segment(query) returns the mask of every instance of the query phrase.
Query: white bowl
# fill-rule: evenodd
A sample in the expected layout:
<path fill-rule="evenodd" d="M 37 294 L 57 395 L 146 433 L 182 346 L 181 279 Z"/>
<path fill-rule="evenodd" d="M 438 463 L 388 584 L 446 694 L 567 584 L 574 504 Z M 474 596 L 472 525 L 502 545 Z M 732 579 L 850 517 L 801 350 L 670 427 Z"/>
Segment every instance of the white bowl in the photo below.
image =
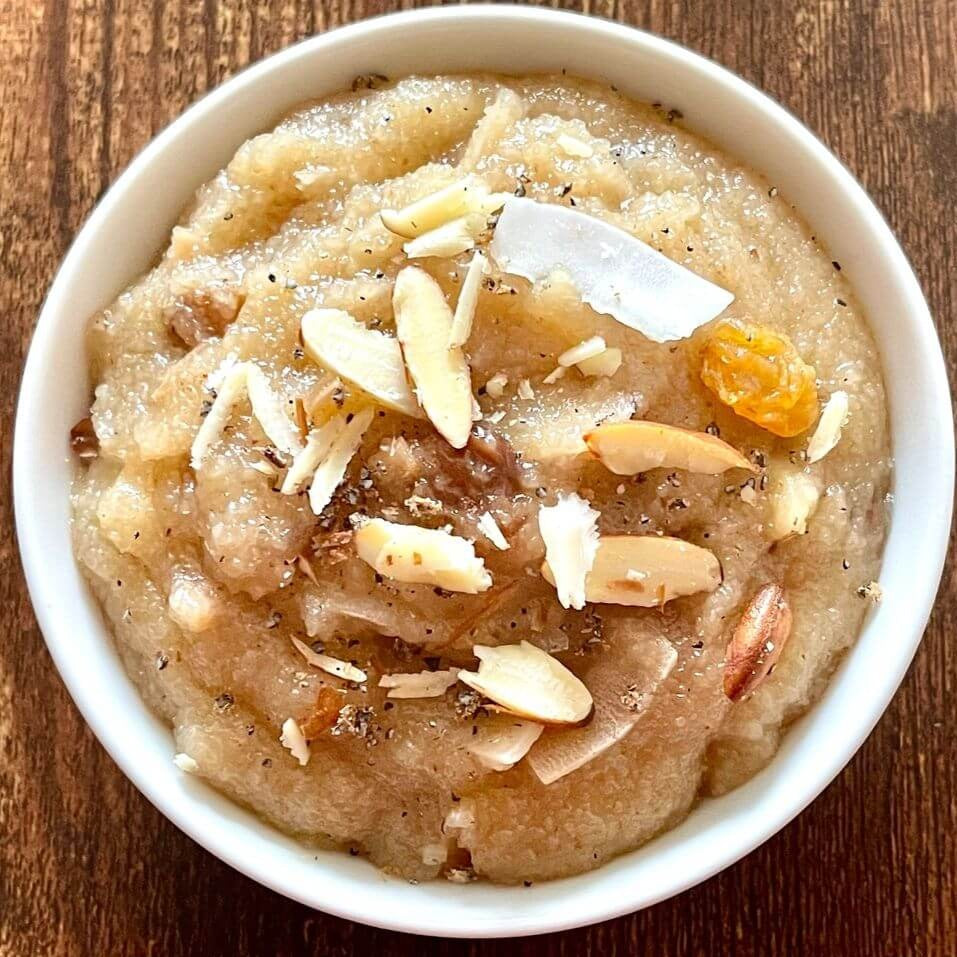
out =
<path fill-rule="evenodd" d="M 510 936 L 560 930 L 632 912 L 692 886 L 734 862 L 776 832 L 816 796 L 853 755 L 889 703 L 920 641 L 938 586 L 949 530 L 954 473 L 950 399 L 938 340 L 915 277 L 883 219 L 854 179 L 808 130 L 758 91 L 713 63 L 659 38 L 599 20 L 538 9 L 499 7 L 439 8 L 370 20 L 306 41 L 255 65 L 211 93 L 165 130 L 136 158 L 93 212 L 64 261 L 39 319 L 23 378 L 16 427 L 14 482 L 20 548 L 35 609 L 54 660 L 82 714 L 122 770 L 170 820 L 218 857 L 274 890 L 327 912 L 386 928 L 445 936 Z M 881 576 L 885 596 L 818 704 L 790 730 L 771 766 L 741 788 L 719 799 L 706 801 L 670 833 L 592 873 L 522 889 L 440 882 L 411 886 L 345 854 L 306 850 L 172 765 L 172 735 L 146 708 L 126 675 L 72 556 L 68 529 L 69 427 L 89 409 L 89 386 L 82 342 L 87 318 L 147 267 L 195 188 L 222 167 L 243 140 L 266 129 L 299 101 L 343 89 L 356 74 L 484 70 L 521 73 L 561 70 L 609 81 L 635 97 L 681 107 L 688 125 L 768 176 L 799 209 L 841 263 L 863 303 L 880 348 L 889 398 L 895 461 L 894 505 Z"/>

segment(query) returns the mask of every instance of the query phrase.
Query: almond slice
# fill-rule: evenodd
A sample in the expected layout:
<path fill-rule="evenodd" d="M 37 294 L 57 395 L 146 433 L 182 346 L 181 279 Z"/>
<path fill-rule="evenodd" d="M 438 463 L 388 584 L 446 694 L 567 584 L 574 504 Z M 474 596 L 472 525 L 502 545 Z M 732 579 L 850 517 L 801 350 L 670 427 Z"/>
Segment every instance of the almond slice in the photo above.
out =
<path fill-rule="evenodd" d="M 765 526 L 765 532 L 770 541 L 780 541 L 792 535 L 804 535 L 807 531 L 807 523 L 817 506 L 820 495 L 819 487 L 813 478 L 805 472 L 784 466 L 780 468 L 771 467 L 768 488 L 768 516 Z"/>
<path fill-rule="evenodd" d="M 605 377 L 612 377 L 621 366 L 623 357 L 622 352 L 619 348 L 610 347 L 597 356 L 579 361 L 575 365 L 584 376 Z"/>
<path fill-rule="evenodd" d="M 308 664 L 336 677 L 349 681 L 360 683 L 368 680 L 365 672 L 350 663 L 315 651 L 299 639 L 292 637 L 292 643 Z"/>
<path fill-rule="evenodd" d="M 296 456 L 303 448 L 303 443 L 297 426 L 286 412 L 284 401 L 272 387 L 263 371 L 257 366 L 250 363 L 247 367 L 247 376 L 246 385 L 253 413 L 270 442 L 279 450 L 287 455 Z"/>
<path fill-rule="evenodd" d="M 553 384 L 563 378 L 567 372 L 567 369 L 563 366 L 557 366 L 552 372 L 546 375 L 543 379 L 543 384 Z"/>
<path fill-rule="evenodd" d="M 493 715 L 479 725 L 477 732 L 468 739 L 467 749 L 484 767 L 497 772 L 506 771 L 522 760 L 542 734 L 545 726 L 540 723 L 506 715 Z"/>
<path fill-rule="evenodd" d="M 395 234 L 407 239 L 414 239 L 473 212 L 488 216 L 504 205 L 508 194 L 493 194 L 479 181 L 471 177 L 466 177 L 414 202 L 398 211 L 382 210 L 379 215 L 386 228 Z"/>
<path fill-rule="evenodd" d="M 457 682 L 459 669 L 453 668 L 448 670 L 386 675 L 381 676 L 378 687 L 389 689 L 386 697 L 397 699 L 414 699 L 439 697 Z"/>
<path fill-rule="evenodd" d="M 535 400 L 535 393 L 528 378 L 521 379 L 517 388 L 517 394 L 519 398 L 526 400 Z"/>
<path fill-rule="evenodd" d="M 466 272 L 455 308 L 449 342 L 450 349 L 464 346 L 470 335 L 478 300 L 482 279 L 488 270 L 487 258 L 478 250 L 474 255 Z"/>
<path fill-rule="evenodd" d="M 479 518 L 477 524 L 478 530 L 498 549 L 504 551 L 510 548 L 509 543 L 495 519 L 490 513 L 486 511 Z"/>
<path fill-rule="evenodd" d="M 344 479 L 347 468 L 362 442 L 363 437 L 373 418 L 373 409 L 367 408 L 358 412 L 352 417 L 342 415 L 342 425 L 332 443 L 327 454 L 315 471 L 309 493 L 310 506 L 316 515 L 320 515 L 329 503 L 335 491 Z"/>
<path fill-rule="evenodd" d="M 808 444 L 807 451 L 807 461 L 812 464 L 824 458 L 837 444 L 841 437 L 843 428 L 849 418 L 849 397 L 847 393 L 842 391 L 835 391 L 828 400 L 821 414 L 815 431 Z"/>
<path fill-rule="evenodd" d="M 246 392 L 247 372 L 247 364 L 234 364 L 224 372 L 221 378 L 217 378 L 215 387 L 217 392 L 216 398 L 202 422 L 191 446 L 191 467 L 195 470 L 199 469 L 210 448 L 220 439 L 234 409 Z"/>
<path fill-rule="evenodd" d="M 723 685 L 726 696 L 733 701 L 737 701 L 755 690 L 770 672 L 778 660 L 789 637 L 792 621 L 792 614 L 783 589 L 778 584 L 768 583 L 761 587 L 747 604 L 727 646 Z"/>
<path fill-rule="evenodd" d="M 594 152 L 593 148 L 587 143 L 566 133 L 560 133 L 556 140 L 558 147 L 568 156 L 576 158 L 589 158 L 593 156 Z"/>
<path fill-rule="evenodd" d="M 573 492 L 567 496 L 559 495 L 556 505 L 540 507 L 538 519 L 540 532 L 546 548 L 546 563 L 555 576 L 548 581 L 556 586 L 560 603 L 566 608 L 582 609 L 586 600 L 586 581 L 595 561 L 599 543 L 597 524 L 600 513 L 590 507 L 589 503 Z"/>
<path fill-rule="evenodd" d="M 311 479 L 320 463 L 329 453 L 331 445 L 345 427 L 345 417 L 339 414 L 323 424 L 320 428 L 311 430 L 307 437 L 305 445 L 301 452 L 296 455 L 281 485 L 281 494 L 297 494 L 305 483 Z"/>
<path fill-rule="evenodd" d="M 485 568 L 484 561 L 476 556 L 473 545 L 465 539 L 440 529 L 428 529 L 413 525 L 403 525 L 376 518 L 363 523 L 355 532 L 354 540 L 358 556 L 384 577 L 404 582 L 429 584 L 452 591 L 474 594 L 487 590 L 492 585 L 492 577 Z"/>
<path fill-rule="evenodd" d="M 593 718 L 584 727 L 555 730 L 542 738 L 529 753 L 528 763 L 543 784 L 549 785 L 593 760 L 627 736 L 646 712 L 658 689 L 672 671 L 677 661 L 677 653 L 670 643 L 662 638 L 629 633 L 616 638 L 616 653 L 599 655 L 584 676 L 595 702 Z"/>
<path fill-rule="evenodd" d="M 409 372 L 415 384 L 419 400 L 429 418 L 438 430 L 454 448 L 462 448 L 466 445 L 472 425 L 472 394 L 469 367 L 461 349 L 448 347 L 453 317 L 440 287 L 430 275 L 418 267 L 406 267 L 397 275 L 393 296 L 393 303 L 397 333 Z"/>
<path fill-rule="evenodd" d="M 411 416 L 420 417 L 421 411 L 408 383 L 400 344 L 396 339 L 376 330 L 369 329 L 343 310 L 322 308 L 308 311 L 302 318 L 301 331 L 304 347 L 312 360 L 352 383 L 372 396 L 384 406 Z"/>
<path fill-rule="evenodd" d="M 576 724 L 586 719 L 592 711 L 592 697 L 585 685 L 558 660 L 525 640 L 519 644 L 493 647 L 477 645 L 472 650 L 480 662 L 478 672 L 460 671 L 458 679 L 513 714 L 545 724 Z"/>
<path fill-rule="evenodd" d="M 638 607 L 660 606 L 675 598 L 715 589 L 721 582 L 721 568 L 718 559 L 708 550 L 676 538 L 652 536 L 633 536 L 621 535 L 600 537 L 593 565 L 585 581 L 585 599 L 590 602 L 615 604 Z M 541 573 L 549 582 L 555 583 L 547 554 Z"/>
<path fill-rule="evenodd" d="M 559 366 L 569 367 L 583 361 L 599 356 L 607 350 L 607 346 L 603 337 L 597 335 L 579 343 L 562 353 L 557 359 Z"/>
<path fill-rule="evenodd" d="M 409 258 L 452 257 L 473 248 L 481 235 L 487 228 L 487 218 L 479 214 L 471 214 L 451 221 L 403 244 L 403 250 Z"/>
<path fill-rule="evenodd" d="M 584 438 L 589 449 L 611 472 L 621 475 L 633 475 L 656 468 L 680 469 L 713 475 L 735 467 L 755 472 L 755 466 L 733 447 L 713 435 L 655 422 L 631 420 L 626 422 L 606 423 L 586 434 Z"/>
<path fill-rule="evenodd" d="M 310 749 L 299 725 L 291 716 L 282 725 L 280 740 L 282 746 L 288 749 L 301 766 L 308 764 L 310 757 Z"/>

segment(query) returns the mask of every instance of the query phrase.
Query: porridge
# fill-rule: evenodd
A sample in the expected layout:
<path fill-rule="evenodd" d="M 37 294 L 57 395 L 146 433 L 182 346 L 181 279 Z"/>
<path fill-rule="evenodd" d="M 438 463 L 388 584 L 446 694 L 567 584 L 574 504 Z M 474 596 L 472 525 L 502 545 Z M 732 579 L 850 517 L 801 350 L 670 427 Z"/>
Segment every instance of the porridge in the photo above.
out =
<path fill-rule="evenodd" d="M 853 291 L 783 195 L 682 126 L 679 111 L 632 103 L 610 88 L 563 77 L 516 80 L 488 76 L 388 79 L 369 76 L 348 92 L 303 108 L 241 147 L 225 169 L 199 190 L 155 267 L 89 323 L 93 408 L 71 438 L 81 462 L 73 493 L 75 552 L 110 624 L 127 670 L 149 705 L 173 727 L 176 763 L 305 843 L 347 850 L 405 878 L 531 882 L 589 870 L 680 822 L 699 798 L 733 789 L 769 762 L 785 729 L 819 694 L 876 599 L 891 463 L 880 361 Z"/>

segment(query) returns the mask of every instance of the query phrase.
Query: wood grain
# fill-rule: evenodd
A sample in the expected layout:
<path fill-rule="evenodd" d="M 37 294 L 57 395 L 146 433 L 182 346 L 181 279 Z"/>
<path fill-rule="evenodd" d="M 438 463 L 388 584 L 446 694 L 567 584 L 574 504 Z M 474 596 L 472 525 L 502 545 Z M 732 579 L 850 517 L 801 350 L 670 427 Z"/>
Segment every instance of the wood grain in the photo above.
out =
<path fill-rule="evenodd" d="M 532 940 L 483 944 L 429 941 L 368 929 L 310 911 L 261 888 L 206 854 L 158 814 L 121 775 L 87 730 L 58 679 L 33 619 L 15 551 L 9 483 L 12 415 L 22 361 L 42 297 L 70 240 L 102 192 L 152 135 L 198 96 L 248 63 L 316 32 L 407 4 L 367 0 L 0 0 L 0 497 L 3 527 L 0 543 L 0 955 L 100 955 L 487 954 L 889 955 L 957 954 L 957 657 L 951 649 L 957 614 L 953 561 L 949 562 L 936 612 L 914 666 L 886 716 L 845 772 L 807 812 L 750 857 L 704 885 L 647 911 L 589 929 Z M 673 38 L 729 66 L 784 103 L 828 143 L 870 190 L 913 260 L 936 315 L 951 371 L 957 358 L 953 281 L 957 243 L 957 5 L 954 0 L 776 0 L 573 0 L 564 5 L 628 22 Z"/>

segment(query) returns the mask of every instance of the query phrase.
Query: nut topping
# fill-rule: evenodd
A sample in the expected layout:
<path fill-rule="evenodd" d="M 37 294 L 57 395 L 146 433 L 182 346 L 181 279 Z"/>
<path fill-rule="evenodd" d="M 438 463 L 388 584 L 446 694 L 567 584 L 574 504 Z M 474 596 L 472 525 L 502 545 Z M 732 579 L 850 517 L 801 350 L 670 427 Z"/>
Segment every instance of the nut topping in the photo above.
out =
<path fill-rule="evenodd" d="M 736 702 L 755 690 L 771 671 L 779 658 L 790 633 L 792 614 L 783 589 L 778 584 L 768 583 L 761 587 L 746 606 L 727 647 L 724 678 L 724 690 L 727 697 Z"/>

